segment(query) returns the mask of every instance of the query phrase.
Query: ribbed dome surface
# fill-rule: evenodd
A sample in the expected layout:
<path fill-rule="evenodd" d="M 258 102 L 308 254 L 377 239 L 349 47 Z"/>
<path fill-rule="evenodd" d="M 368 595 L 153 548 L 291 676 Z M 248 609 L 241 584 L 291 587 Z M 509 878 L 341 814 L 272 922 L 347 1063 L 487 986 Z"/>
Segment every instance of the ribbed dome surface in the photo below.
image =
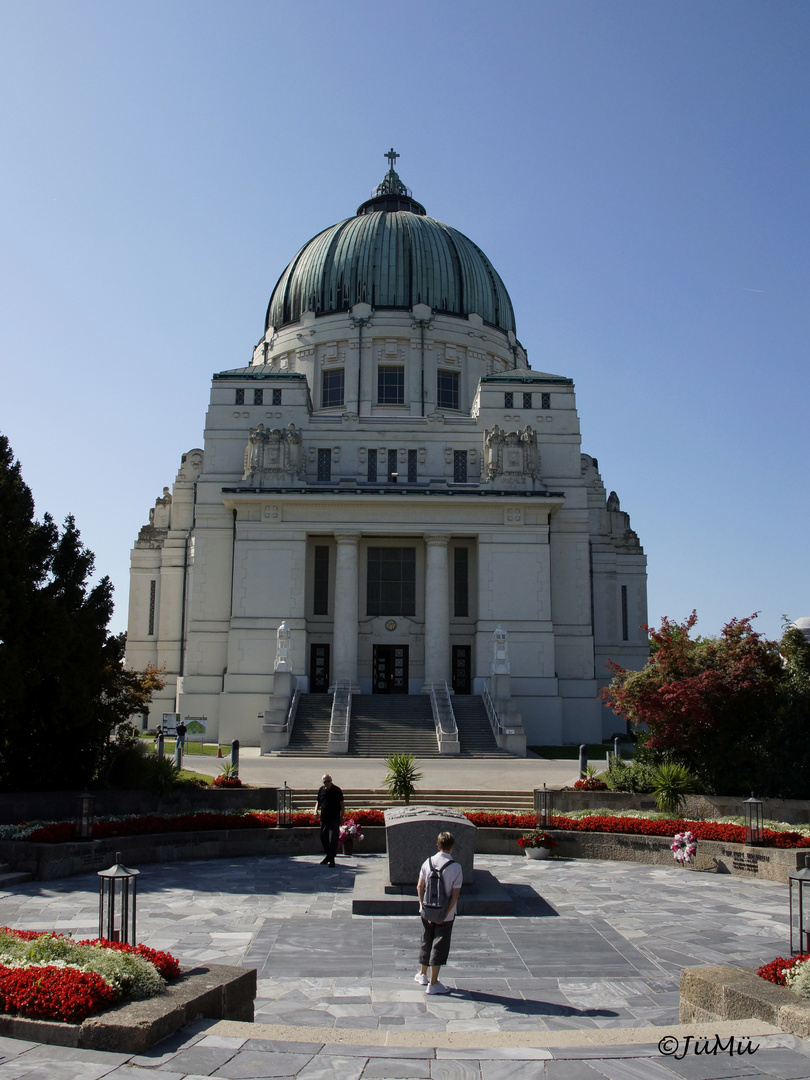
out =
<path fill-rule="evenodd" d="M 298 253 L 278 280 L 268 307 L 266 326 L 277 328 L 296 321 L 308 310 L 318 314 L 344 311 L 362 301 L 376 308 L 410 309 L 416 304 L 425 303 L 438 312 L 459 316 L 477 313 L 487 322 L 505 331 L 515 331 L 513 307 L 503 282 L 484 253 L 467 237 L 437 220 L 408 211 L 386 212 L 367 212 L 334 225 L 310 240 Z"/>

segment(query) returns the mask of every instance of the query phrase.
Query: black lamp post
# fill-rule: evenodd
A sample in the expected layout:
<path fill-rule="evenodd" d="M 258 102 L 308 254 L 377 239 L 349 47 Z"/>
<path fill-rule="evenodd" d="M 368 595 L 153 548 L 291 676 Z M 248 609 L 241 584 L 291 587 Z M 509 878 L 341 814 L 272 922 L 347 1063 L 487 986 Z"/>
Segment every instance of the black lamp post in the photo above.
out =
<path fill-rule="evenodd" d="M 136 945 L 136 892 L 138 871 L 127 868 L 121 862 L 121 852 L 115 854 L 115 865 L 106 870 L 99 871 L 99 937 L 107 940 Z"/>
<path fill-rule="evenodd" d="M 535 790 L 535 797 L 536 824 L 538 828 L 552 828 L 553 804 L 553 791 L 549 790 L 544 782 L 543 790 Z"/>
<path fill-rule="evenodd" d="M 752 791 L 752 797 L 744 802 L 745 845 L 758 845 L 762 843 L 763 835 L 763 803 L 755 798 Z"/>
<path fill-rule="evenodd" d="M 76 835 L 79 840 L 91 840 L 93 833 L 94 807 L 95 796 L 87 792 L 81 794 L 77 797 L 76 810 Z"/>
<path fill-rule="evenodd" d="M 805 855 L 805 868 L 788 875 L 790 914 L 790 942 L 791 956 L 810 953 L 810 856 Z"/>
<path fill-rule="evenodd" d="M 285 780 L 283 788 L 277 789 L 277 828 L 292 828 L 292 789 L 288 787 Z"/>

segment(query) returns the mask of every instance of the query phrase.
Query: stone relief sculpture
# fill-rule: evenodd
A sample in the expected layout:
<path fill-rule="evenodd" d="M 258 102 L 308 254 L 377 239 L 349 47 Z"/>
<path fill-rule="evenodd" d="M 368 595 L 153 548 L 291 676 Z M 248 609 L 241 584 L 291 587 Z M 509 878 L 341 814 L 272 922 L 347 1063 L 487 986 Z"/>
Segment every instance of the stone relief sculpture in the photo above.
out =
<path fill-rule="evenodd" d="M 277 428 L 267 430 L 261 422 L 256 428 L 250 428 L 244 456 L 244 470 L 243 479 L 257 482 L 270 476 L 300 477 L 303 471 L 304 463 L 302 432 L 291 422 L 283 431 Z"/>
<path fill-rule="evenodd" d="M 540 479 L 540 458 L 538 450 L 536 432 L 528 425 L 521 431 L 504 432 L 496 423 L 491 430 L 485 431 L 483 455 L 484 459 L 484 473 L 486 480 L 492 481 L 499 477 L 529 477 L 533 479 Z"/>
<path fill-rule="evenodd" d="M 292 670 L 291 649 L 291 631 L 287 625 L 286 621 L 282 621 L 277 630 L 277 635 L 276 654 L 274 666 L 274 672 L 288 672 Z"/>
<path fill-rule="evenodd" d="M 172 501 L 172 496 L 168 487 L 163 487 L 163 496 L 156 499 L 154 507 L 149 510 L 149 522 L 150 526 L 156 529 L 168 529 L 170 522 L 170 509 Z"/>
<path fill-rule="evenodd" d="M 615 491 L 611 491 L 608 495 L 606 507 L 609 512 L 620 512 L 620 501 Z"/>

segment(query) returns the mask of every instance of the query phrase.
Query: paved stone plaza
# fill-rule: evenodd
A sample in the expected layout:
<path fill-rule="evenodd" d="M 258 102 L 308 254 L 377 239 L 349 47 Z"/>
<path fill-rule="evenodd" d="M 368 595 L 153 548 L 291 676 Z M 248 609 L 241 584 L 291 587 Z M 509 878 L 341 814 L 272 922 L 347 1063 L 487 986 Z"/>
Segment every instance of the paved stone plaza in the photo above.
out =
<path fill-rule="evenodd" d="M 810 1045 L 753 1021 L 718 1027 L 724 1040 L 731 1031 L 760 1045 L 755 1054 L 662 1056 L 656 1043 L 678 1019 L 678 977 L 683 966 L 722 963 L 753 966 L 787 950 L 786 889 L 784 885 L 625 863 L 555 860 L 537 863 L 518 856 L 478 856 L 475 865 L 491 870 L 515 897 L 516 915 L 506 918 L 459 917 L 444 981 L 454 989 L 448 997 L 428 997 L 412 981 L 419 927 L 417 919 L 351 916 L 354 876 L 385 856 L 341 857 L 335 871 L 320 865 L 317 857 L 240 859 L 144 866 L 139 882 L 137 935 L 144 943 L 174 952 L 186 966 L 205 961 L 256 966 L 259 978 L 255 1026 L 202 1020 L 141 1058 L 51 1047 L 0 1039 L 0 1080 L 91 1080 L 111 1076 L 134 1078 L 157 1074 L 169 1080 L 202 1076 L 230 1078 L 298 1077 L 302 1080 L 418 1077 L 469 1080 L 601 1080 L 658 1080 L 772 1076 L 790 1080 L 810 1077 Z M 12 887 L 0 894 L 0 923 L 90 937 L 97 931 L 97 878 L 89 876 Z M 708 1034 L 708 1029 L 674 1029 L 683 1051 L 685 1033 Z"/>

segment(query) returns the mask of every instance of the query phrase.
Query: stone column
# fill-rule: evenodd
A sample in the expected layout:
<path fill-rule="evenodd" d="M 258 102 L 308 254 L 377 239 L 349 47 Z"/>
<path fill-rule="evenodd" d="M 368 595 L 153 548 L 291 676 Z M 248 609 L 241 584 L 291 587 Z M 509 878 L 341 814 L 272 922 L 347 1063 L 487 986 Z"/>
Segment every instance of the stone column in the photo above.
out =
<path fill-rule="evenodd" d="M 449 535 L 426 535 L 425 620 L 425 684 L 446 682 L 451 686 L 449 623 L 450 611 L 448 553 Z"/>
<path fill-rule="evenodd" d="M 357 686 L 359 615 L 359 559 L 358 552 L 359 534 L 334 534 L 337 545 L 335 582 L 334 635 L 333 660 L 331 678 L 332 683 L 340 679 L 351 680 L 353 687 Z"/>

